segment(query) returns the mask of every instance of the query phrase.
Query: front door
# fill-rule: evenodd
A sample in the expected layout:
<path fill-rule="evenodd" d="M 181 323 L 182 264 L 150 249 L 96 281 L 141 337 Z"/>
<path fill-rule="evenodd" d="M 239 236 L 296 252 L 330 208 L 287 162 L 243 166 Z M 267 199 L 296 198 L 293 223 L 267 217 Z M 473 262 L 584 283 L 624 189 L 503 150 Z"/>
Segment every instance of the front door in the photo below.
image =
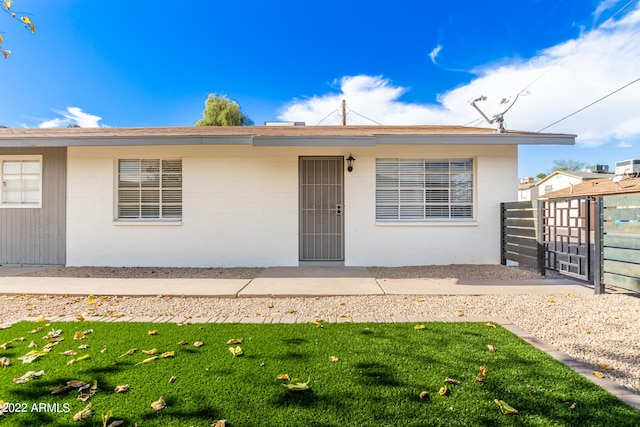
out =
<path fill-rule="evenodd" d="M 343 180 L 344 176 L 343 157 L 300 157 L 299 164 L 299 198 L 300 202 L 299 213 L 299 261 L 344 261 Z"/>

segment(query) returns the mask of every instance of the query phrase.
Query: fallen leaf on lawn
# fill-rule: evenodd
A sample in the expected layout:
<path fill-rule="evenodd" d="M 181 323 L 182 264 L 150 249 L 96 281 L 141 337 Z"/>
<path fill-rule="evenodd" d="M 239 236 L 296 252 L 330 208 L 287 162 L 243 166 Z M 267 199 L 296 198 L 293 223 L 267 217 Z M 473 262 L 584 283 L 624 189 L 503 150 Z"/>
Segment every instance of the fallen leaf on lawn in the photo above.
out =
<path fill-rule="evenodd" d="M 154 329 L 155 330 L 152 330 L 148 331 L 148 335 L 157 335 L 158 333 L 158 331 Z"/>
<path fill-rule="evenodd" d="M 53 329 L 49 332 L 44 336 L 43 335 L 43 340 L 49 340 L 53 338 L 55 338 L 62 334 L 63 331 L 61 329 L 55 330 L 53 330 Z"/>
<path fill-rule="evenodd" d="M 169 380 L 169 383 L 174 383 L 177 379 L 177 377 L 175 376 L 171 376 Z"/>
<path fill-rule="evenodd" d="M 487 347 L 491 352 L 496 352 L 497 350 L 498 349 L 494 346 L 490 344 L 488 344 Z"/>
<path fill-rule="evenodd" d="M 100 352 L 101 353 L 103 354 L 107 352 L 107 348 L 105 347 L 101 349 Z"/>
<path fill-rule="evenodd" d="M 73 356 L 77 355 L 77 352 L 73 350 L 68 350 L 66 351 L 58 353 L 65 356 Z"/>
<path fill-rule="evenodd" d="M 236 345 L 244 343 L 242 338 L 235 338 L 227 341 L 227 345 Z"/>
<path fill-rule="evenodd" d="M 183 340 L 179 342 L 178 341 L 178 345 L 187 345 L 188 343 L 188 341 L 187 340 Z"/>
<path fill-rule="evenodd" d="M 574 404 L 570 405 L 570 409 L 576 409 L 577 405 L 576 403 L 572 403 Z"/>
<path fill-rule="evenodd" d="M 494 402 L 499 405 L 500 408 L 503 414 L 515 414 L 519 412 L 516 409 L 512 407 L 502 400 L 494 399 Z"/>
<path fill-rule="evenodd" d="M 89 347 L 89 345 L 85 344 L 81 345 L 80 346 L 79 344 L 78 349 L 88 349 Z"/>
<path fill-rule="evenodd" d="M 125 385 L 119 385 L 114 388 L 115 393 L 123 393 L 129 390 L 129 385 L 127 384 L 123 384 Z"/>
<path fill-rule="evenodd" d="M 76 361 L 80 361 L 85 360 L 90 358 L 90 355 L 88 354 L 84 354 L 86 355 L 83 355 L 77 358 Z"/>
<path fill-rule="evenodd" d="M 166 351 L 168 352 L 164 352 L 158 357 L 163 358 L 167 358 L 176 356 L 174 351 Z"/>
<path fill-rule="evenodd" d="M 331 362 L 338 362 L 340 359 L 339 358 L 335 356 L 331 356 L 330 358 Z"/>
<path fill-rule="evenodd" d="M 444 380 L 444 382 L 449 384 L 460 385 L 460 381 L 447 377 Z"/>
<path fill-rule="evenodd" d="M 421 400 L 425 400 L 429 399 L 429 393 L 426 391 L 422 391 L 419 395 L 419 399 Z"/>
<path fill-rule="evenodd" d="M 492 328 L 497 328 L 495 324 L 491 323 L 487 323 L 484 325 Z"/>
<path fill-rule="evenodd" d="M 44 375 L 46 371 L 42 370 L 37 372 L 35 371 L 29 371 L 20 377 L 17 377 L 12 380 L 15 384 L 23 384 L 28 382 L 35 378 L 38 378 Z"/>
<path fill-rule="evenodd" d="M 38 346 L 36 342 L 35 341 L 31 341 L 28 345 L 27 347 L 30 348 L 37 348 Z"/>
<path fill-rule="evenodd" d="M 95 394 L 98 390 L 99 392 L 98 386 L 98 382 L 97 380 L 93 380 L 90 388 L 90 392 L 91 394 Z"/>
<path fill-rule="evenodd" d="M 77 400 L 79 400 L 83 402 L 85 402 L 91 398 L 92 394 L 88 393 L 84 393 L 86 394 L 79 394 L 77 398 Z"/>
<path fill-rule="evenodd" d="M 293 378 L 287 383 L 283 383 L 282 386 L 286 389 L 290 391 L 303 391 L 309 389 L 309 387 L 310 377 L 306 382 L 302 382 L 302 380 L 298 378 Z"/>
<path fill-rule="evenodd" d="M 325 326 L 321 323 L 317 323 L 316 325 L 315 323 L 315 327 L 319 329 L 321 329 Z"/>
<path fill-rule="evenodd" d="M 603 379 L 605 375 L 602 372 L 598 371 L 593 371 L 592 374 L 598 378 Z"/>
<path fill-rule="evenodd" d="M 445 385 L 440 388 L 439 393 L 440 395 L 444 396 L 449 394 L 449 390 L 447 386 Z"/>
<path fill-rule="evenodd" d="M 6 350 L 12 347 L 13 345 L 13 341 L 8 341 L 10 342 L 6 342 L 0 345 L 0 348 Z"/>
<path fill-rule="evenodd" d="M 120 358 L 121 358 L 128 355 L 132 355 L 139 349 L 137 348 L 130 348 L 128 351 L 117 357 Z"/>
<path fill-rule="evenodd" d="M 91 403 L 89 403 L 84 409 L 76 413 L 73 417 L 73 421 L 78 421 L 86 419 L 92 416 Z"/>
<path fill-rule="evenodd" d="M 421 330 L 426 329 L 426 326 L 422 324 L 416 324 L 414 327 L 415 330 Z"/>
<path fill-rule="evenodd" d="M 135 364 L 134 366 L 137 366 L 143 364 L 150 363 L 158 359 L 160 357 L 156 356 L 152 356 L 154 357 L 147 358 L 140 362 Z"/>
<path fill-rule="evenodd" d="M 22 361 L 24 363 L 22 364 L 31 363 L 39 357 L 46 355 L 48 353 L 45 351 L 30 350 L 26 355 L 17 358 L 17 359 Z"/>
<path fill-rule="evenodd" d="M 42 332 L 45 329 L 41 327 L 38 327 L 38 328 L 28 331 L 28 333 L 33 334 Z"/>
<path fill-rule="evenodd" d="M 25 341 L 25 338 L 23 337 L 16 337 L 18 338 L 14 338 L 13 341 L 20 342 Z"/>
<path fill-rule="evenodd" d="M 197 341 L 193 343 L 193 346 L 197 348 L 199 348 L 203 346 L 204 346 L 204 342 L 198 341 Z"/>
<path fill-rule="evenodd" d="M 4 357 L 0 358 L 0 367 L 4 367 L 3 368 L 10 366 L 8 365 L 11 365 L 11 359 L 7 357 Z"/>
<path fill-rule="evenodd" d="M 612 366 L 604 362 L 601 362 L 597 364 L 600 369 L 606 370 L 604 371 L 609 371 L 614 369 Z"/>
<path fill-rule="evenodd" d="M 90 330 L 82 331 L 76 331 L 73 337 L 74 340 L 81 340 L 86 338 L 86 335 L 93 332 L 93 329 L 88 329 Z"/>
<path fill-rule="evenodd" d="M 238 347 L 229 347 L 229 351 L 231 352 L 234 357 L 240 356 L 244 354 L 244 352 L 240 346 L 236 346 Z"/>
<path fill-rule="evenodd" d="M 152 355 L 158 352 L 157 348 L 154 348 L 150 350 L 141 350 L 143 354 Z"/>
<path fill-rule="evenodd" d="M 227 420 L 225 419 L 212 423 L 210 427 L 226 427 L 226 424 Z"/>
<path fill-rule="evenodd" d="M 281 380 L 290 381 L 291 379 L 288 374 L 278 374 L 277 377 L 278 380 Z"/>
<path fill-rule="evenodd" d="M 88 384 L 82 381 L 78 380 L 70 380 L 68 381 L 67 382 L 67 387 L 72 388 L 80 389 L 88 385 Z"/>
<path fill-rule="evenodd" d="M 151 403 L 150 407 L 157 411 L 161 410 L 166 407 L 166 403 L 161 395 L 160 398 L 157 400 Z"/>
<path fill-rule="evenodd" d="M 483 382 L 486 377 L 486 366 L 484 365 L 479 368 L 480 369 L 480 373 L 479 374 L 476 378 L 475 381 L 479 382 Z"/>

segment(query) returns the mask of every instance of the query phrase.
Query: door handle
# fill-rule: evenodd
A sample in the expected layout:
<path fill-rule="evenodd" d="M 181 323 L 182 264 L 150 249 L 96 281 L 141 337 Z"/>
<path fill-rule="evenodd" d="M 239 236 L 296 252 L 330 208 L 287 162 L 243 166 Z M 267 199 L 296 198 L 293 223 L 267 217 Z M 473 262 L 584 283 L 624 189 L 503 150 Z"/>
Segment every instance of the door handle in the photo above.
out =
<path fill-rule="evenodd" d="M 341 215 L 342 211 L 342 204 L 336 204 L 336 213 L 337 215 Z"/>

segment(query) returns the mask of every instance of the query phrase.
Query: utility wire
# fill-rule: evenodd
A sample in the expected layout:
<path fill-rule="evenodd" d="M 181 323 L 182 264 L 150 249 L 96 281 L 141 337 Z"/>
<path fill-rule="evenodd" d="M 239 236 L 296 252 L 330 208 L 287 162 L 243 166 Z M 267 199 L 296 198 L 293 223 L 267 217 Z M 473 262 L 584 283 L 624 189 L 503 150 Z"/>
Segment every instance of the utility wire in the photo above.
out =
<path fill-rule="evenodd" d="M 378 125 L 383 126 L 382 124 L 374 120 L 364 116 L 351 109 L 349 109 L 348 113 L 353 113 L 361 117 L 374 123 Z"/>
<path fill-rule="evenodd" d="M 317 123 L 316 122 L 316 126 L 323 122 L 325 120 L 333 114 L 336 113 L 338 113 L 338 111 L 337 109 L 332 111 L 331 112 Z"/>
<path fill-rule="evenodd" d="M 597 100 L 562 118 L 541 129 L 536 132 L 540 132 L 580 112 L 596 104 L 614 94 L 639 81 L 640 81 L 640 77 L 636 79 L 602 97 Z"/>

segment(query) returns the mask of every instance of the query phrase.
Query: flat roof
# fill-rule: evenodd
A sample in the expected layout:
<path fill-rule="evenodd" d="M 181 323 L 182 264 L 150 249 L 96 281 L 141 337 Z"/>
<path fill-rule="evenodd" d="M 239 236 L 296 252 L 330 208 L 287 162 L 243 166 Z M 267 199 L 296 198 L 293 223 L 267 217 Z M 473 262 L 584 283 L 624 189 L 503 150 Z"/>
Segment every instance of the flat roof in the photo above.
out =
<path fill-rule="evenodd" d="M 238 144 L 263 145 L 350 145 L 349 141 L 363 140 L 354 145 L 401 144 L 441 144 L 445 143 L 470 144 L 551 144 L 570 145 L 575 143 L 575 135 L 530 132 L 524 131 L 508 131 L 504 133 L 496 133 L 495 129 L 459 126 L 353 126 L 235 126 L 143 127 L 121 128 L 104 127 L 94 128 L 0 128 L 0 146 L 57 146 L 163 144 Z M 462 142 L 458 137 L 465 137 Z M 309 139 L 317 139 L 315 143 Z"/>

